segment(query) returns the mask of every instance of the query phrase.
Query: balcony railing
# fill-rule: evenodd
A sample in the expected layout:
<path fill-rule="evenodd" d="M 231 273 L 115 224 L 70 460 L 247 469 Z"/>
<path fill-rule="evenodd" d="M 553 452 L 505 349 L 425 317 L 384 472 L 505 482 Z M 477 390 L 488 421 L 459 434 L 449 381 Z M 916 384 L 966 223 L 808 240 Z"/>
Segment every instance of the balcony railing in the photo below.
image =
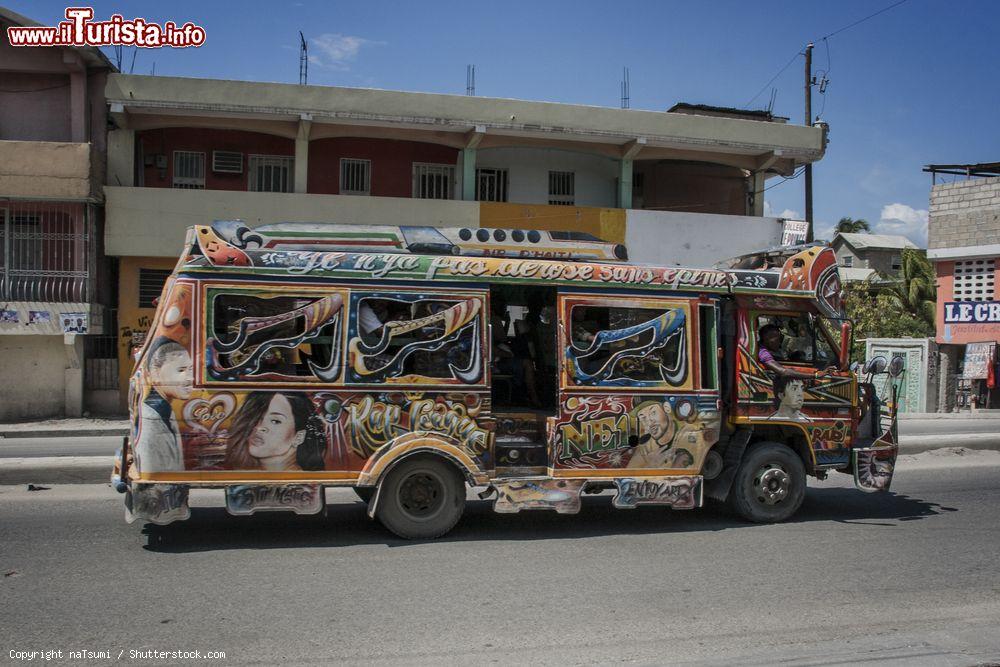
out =
<path fill-rule="evenodd" d="M 93 264 L 93 236 L 90 231 L 92 217 L 89 205 L 78 203 L 59 203 L 36 201 L 0 201 L 0 299 L 7 301 L 66 302 L 82 303 L 91 301 L 91 268 Z"/>

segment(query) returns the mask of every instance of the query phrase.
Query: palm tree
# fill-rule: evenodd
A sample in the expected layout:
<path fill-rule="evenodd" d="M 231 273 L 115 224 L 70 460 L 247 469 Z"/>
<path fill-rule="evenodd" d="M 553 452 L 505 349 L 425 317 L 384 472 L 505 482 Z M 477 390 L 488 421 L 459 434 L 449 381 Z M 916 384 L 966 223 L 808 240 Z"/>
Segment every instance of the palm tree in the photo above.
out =
<path fill-rule="evenodd" d="M 903 249 L 901 258 L 902 268 L 899 280 L 894 282 L 888 293 L 899 306 L 925 324 L 929 331 L 933 331 L 935 326 L 936 296 L 936 274 L 924 251 L 915 249 Z"/>
<path fill-rule="evenodd" d="M 852 233 L 869 232 L 870 228 L 869 223 L 863 219 L 859 219 L 855 220 L 850 217 L 842 217 L 837 224 L 836 231 L 838 233 Z"/>

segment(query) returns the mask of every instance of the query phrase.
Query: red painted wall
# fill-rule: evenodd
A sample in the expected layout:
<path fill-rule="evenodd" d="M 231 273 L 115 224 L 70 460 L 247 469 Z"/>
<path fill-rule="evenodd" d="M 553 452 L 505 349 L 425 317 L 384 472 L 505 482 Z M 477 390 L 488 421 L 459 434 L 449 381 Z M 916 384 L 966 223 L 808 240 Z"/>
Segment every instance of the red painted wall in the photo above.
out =
<path fill-rule="evenodd" d="M 294 140 L 266 134 L 242 131 L 195 128 L 165 128 L 137 132 L 136 140 L 141 143 L 141 155 L 146 156 L 160 154 L 166 155 L 167 167 L 164 173 L 154 165 L 140 167 L 144 174 L 144 186 L 149 187 L 172 187 L 173 171 L 173 150 L 204 152 L 206 161 L 205 188 L 217 190 L 248 190 L 248 155 L 253 154 L 287 156 L 294 156 L 295 149 Z M 215 173 L 211 170 L 212 150 L 238 151 L 243 153 L 243 174 L 229 174 Z"/>
<path fill-rule="evenodd" d="M 339 194 L 340 172 L 340 158 L 371 159 L 371 196 L 412 197 L 412 166 L 414 162 L 456 165 L 459 151 L 454 148 L 427 143 L 366 138 L 341 137 L 315 140 L 309 143 L 309 163 L 308 192 L 318 194 Z"/>
<path fill-rule="evenodd" d="M 935 265 L 937 274 L 936 338 L 937 343 L 952 344 L 964 344 L 972 342 L 1000 341 L 1000 324 L 955 323 L 945 324 L 944 320 L 945 302 L 955 301 L 954 294 L 954 261 L 936 261 Z M 998 299 L 997 290 L 1000 285 L 1000 261 L 997 261 L 998 268 L 994 272 L 994 300 Z"/>

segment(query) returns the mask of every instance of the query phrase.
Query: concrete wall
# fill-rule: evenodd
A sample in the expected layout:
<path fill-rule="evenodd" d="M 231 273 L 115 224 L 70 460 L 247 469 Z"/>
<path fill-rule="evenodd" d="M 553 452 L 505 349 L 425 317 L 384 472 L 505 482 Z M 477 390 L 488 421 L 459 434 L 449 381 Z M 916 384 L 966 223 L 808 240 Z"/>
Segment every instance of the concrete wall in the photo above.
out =
<path fill-rule="evenodd" d="M 7 93 L 3 95 L 4 103 L 0 105 L 0 140 L 67 142 L 71 141 L 70 116 L 70 87 L 68 74 L 53 74 L 33 72 L 7 72 L 2 73 L 4 90 L 26 91 L 18 93 Z M 5 62 L 4 57 L 5 50 L 11 50 L 5 36 L 0 41 L 0 62 Z M 41 49 L 19 49 L 24 51 Z"/>
<path fill-rule="evenodd" d="M 548 171 L 575 172 L 575 206 L 613 207 L 617 205 L 616 180 L 619 174 L 619 161 L 601 156 L 555 149 L 519 148 L 484 148 L 477 152 L 476 167 L 481 168 L 508 168 L 508 202 L 535 204 L 548 204 Z"/>
<path fill-rule="evenodd" d="M 182 249 L 186 228 L 209 223 L 215 219 L 242 219 L 252 227 L 275 222 L 332 222 L 356 224 L 398 224 L 444 226 L 478 226 L 479 204 L 474 202 L 338 195 L 314 195 L 287 193 L 234 192 L 155 188 L 106 187 L 105 250 L 109 256 L 177 257 Z"/>
<path fill-rule="evenodd" d="M 893 356 L 900 355 L 904 357 L 904 372 L 894 383 L 898 391 L 899 409 L 900 413 L 924 413 L 937 411 L 939 384 L 938 386 L 939 357 L 937 346 L 931 339 L 902 338 L 898 339 L 871 338 L 866 340 L 866 361 L 877 355 L 884 356 L 888 362 Z M 891 400 L 891 384 L 885 380 L 887 376 L 878 376 L 875 382 L 879 396 L 884 401 Z"/>
<path fill-rule="evenodd" d="M 27 198 L 37 197 L 56 199 L 85 199 L 91 194 L 91 145 L 87 143 L 59 143 L 53 142 L 0 140 L 0 195 Z"/>
<path fill-rule="evenodd" d="M 779 244 L 783 227 L 777 218 L 634 210 L 627 210 L 625 245 L 629 248 L 630 262 L 637 263 L 698 267 L 711 266 L 721 260 Z"/>
<path fill-rule="evenodd" d="M 928 250 L 1000 244 L 1000 178 L 975 178 L 967 180 L 933 186 L 931 192 L 929 214 Z M 933 258 L 935 253 L 928 253 Z"/>
<path fill-rule="evenodd" d="M 657 161 L 642 160 L 634 163 L 633 184 L 642 182 L 642 188 L 634 187 L 633 207 L 639 209 L 734 215 L 750 215 L 748 193 L 748 178 L 744 170 L 722 165 L 665 160 Z"/>
<path fill-rule="evenodd" d="M 24 420 L 65 415 L 66 370 L 69 365 L 63 335 L 12 335 L 0 337 L 0 358 L 3 362 L 0 366 L 0 421 Z"/>

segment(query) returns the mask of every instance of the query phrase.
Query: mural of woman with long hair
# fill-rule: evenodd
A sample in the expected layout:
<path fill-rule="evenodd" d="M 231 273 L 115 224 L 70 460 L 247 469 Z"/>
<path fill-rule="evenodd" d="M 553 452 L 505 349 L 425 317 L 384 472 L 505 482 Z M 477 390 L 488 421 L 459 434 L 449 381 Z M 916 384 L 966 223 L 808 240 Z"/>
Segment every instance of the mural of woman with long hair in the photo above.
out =
<path fill-rule="evenodd" d="M 306 395 L 294 393 L 251 392 L 235 414 L 230 430 L 224 467 L 233 470 L 252 470 L 256 469 L 288 471 L 323 469 L 327 440 L 324 422 L 315 412 L 312 402 Z"/>

